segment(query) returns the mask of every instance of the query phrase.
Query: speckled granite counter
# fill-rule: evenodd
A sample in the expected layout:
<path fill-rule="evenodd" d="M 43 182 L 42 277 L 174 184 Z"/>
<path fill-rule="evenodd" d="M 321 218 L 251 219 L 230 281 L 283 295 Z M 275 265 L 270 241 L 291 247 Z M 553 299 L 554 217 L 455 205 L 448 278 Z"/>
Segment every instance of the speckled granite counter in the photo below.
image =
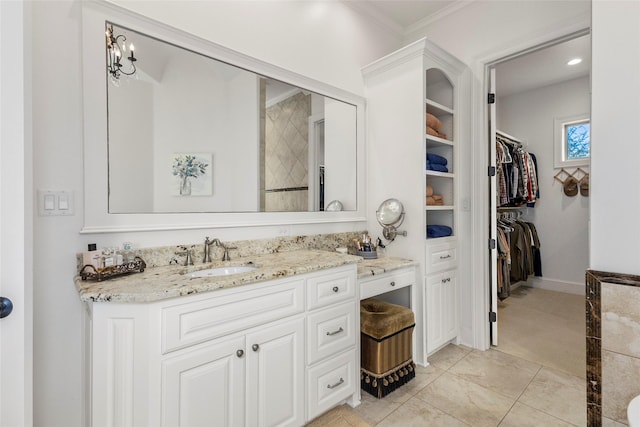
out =
<path fill-rule="evenodd" d="M 382 256 L 376 259 L 371 259 L 363 260 L 358 265 L 358 278 L 361 279 L 381 274 L 398 269 L 417 265 L 416 261 L 400 258 Z"/>
<path fill-rule="evenodd" d="M 147 302 L 234 287 L 276 279 L 361 262 L 361 257 L 320 250 L 300 250 L 295 251 L 255 255 L 237 258 L 228 262 L 218 262 L 187 267 L 174 265 L 150 268 L 142 272 L 100 282 L 82 280 L 79 276 L 75 278 L 75 284 L 82 301 L 93 302 L 123 302 L 128 303 Z M 205 278 L 192 278 L 184 274 L 212 267 L 246 265 L 251 262 L 259 268 L 250 272 L 231 275 Z M 383 263 L 376 269 L 384 269 L 387 264 Z M 383 259 L 371 261 L 383 261 Z"/>

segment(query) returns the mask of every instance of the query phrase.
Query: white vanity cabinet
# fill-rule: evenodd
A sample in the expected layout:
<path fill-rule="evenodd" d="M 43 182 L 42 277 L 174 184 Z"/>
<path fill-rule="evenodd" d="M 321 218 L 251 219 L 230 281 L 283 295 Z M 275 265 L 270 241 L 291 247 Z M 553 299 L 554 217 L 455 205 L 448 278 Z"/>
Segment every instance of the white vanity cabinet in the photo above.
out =
<path fill-rule="evenodd" d="M 296 426 L 302 424 L 304 417 L 303 384 L 303 319 L 295 318 L 281 324 L 267 325 L 243 336 L 230 339 L 213 340 L 200 348 L 181 351 L 179 355 L 168 357 L 161 362 L 162 378 L 162 426 L 210 426 L 225 425 Z"/>
<path fill-rule="evenodd" d="M 88 375 L 91 402 L 89 414 L 92 426 L 299 426 L 346 399 L 357 405 L 358 365 L 356 351 L 357 312 L 356 265 L 351 265 L 250 285 L 148 303 L 124 303 L 100 302 L 88 303 L 89 322 L 87 327 Z"/>

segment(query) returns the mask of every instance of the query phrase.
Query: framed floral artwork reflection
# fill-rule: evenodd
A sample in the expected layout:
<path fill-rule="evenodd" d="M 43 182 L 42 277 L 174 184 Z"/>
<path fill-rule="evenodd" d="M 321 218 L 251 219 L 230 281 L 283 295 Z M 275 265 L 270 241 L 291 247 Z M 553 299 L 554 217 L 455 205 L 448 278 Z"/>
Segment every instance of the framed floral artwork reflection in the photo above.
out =
<path fill-rule="evenodd" d="M 171 173 L 173 177 L 171 188 L 171 194 L 177 196 L 211 196 L 213 187 L 212 176 L 212 153 L 176 153 L 172 155 L 171 164 Z"/>

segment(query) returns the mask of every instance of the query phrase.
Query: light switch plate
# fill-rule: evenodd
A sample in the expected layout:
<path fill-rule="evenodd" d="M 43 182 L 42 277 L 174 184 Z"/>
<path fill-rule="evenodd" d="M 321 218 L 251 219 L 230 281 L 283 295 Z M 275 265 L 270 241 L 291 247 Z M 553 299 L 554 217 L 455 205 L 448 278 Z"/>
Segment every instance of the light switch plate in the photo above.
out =
<path fill-rule="evenodd" d="M 38 211 L 40 216 L 69 216 L 74 215 L 74 203 L 73 192 L 69 190 L 38 190 Z"/>

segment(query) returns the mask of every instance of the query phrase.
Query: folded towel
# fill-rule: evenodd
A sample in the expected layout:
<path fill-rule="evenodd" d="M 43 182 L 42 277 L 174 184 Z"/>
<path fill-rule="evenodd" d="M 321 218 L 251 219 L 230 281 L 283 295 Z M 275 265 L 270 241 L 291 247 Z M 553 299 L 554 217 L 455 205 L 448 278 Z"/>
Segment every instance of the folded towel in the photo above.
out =
<path fill-rule="evenodd" d="M 432 164 L 438 164 L 445 165 L 445 167 L 448 163 L 447 159 L 439 155 L 432 153 L 427 153 L 427 161 L 428 161 Z"/>
<path fill-rule="evenodd" d="M 438 118 L 433 115 L 429 113 L 426 113 L 426 120 L 427 126 L 431 128 L 436 131 L 439 131 L 442 125 L 442 123 Z"/>
<path fill-rule="evenodd" d="M 427 185 L 426 188 L 426 196 L 432 196 L 433 194 L 433 188 L 429 185 Z"/>
<path fill-rule="evenodd" d="M 427 228 L 427 237 L 434 238 L 440 237 L 444 237 L 452 235 L 452 230 L 450 227 L 442 225 L 428 225 Z"/>
<path fill-rule="evenodd" d="M 443 196 L 442 195 L 438 195 L 434 194 L 432 196 L 434 200 L 438 201 L 439 200 L 443 200 Z"/>
<path fill-rule="evenodd" d="M 442 199 L 436 199 L 433 197 L 429 196 L 426 198 L 426 202 L 427 206 L 443 206 L 444 204 Z"/>
<path fill-rule="evenodd" d="M 426 133 L 429 135 L 437 137 L 440 137 L 439 132 L 434 129 L 430 127 L 427 127 L 426 129 Z"/>
<path fill-rule="evenodd" d="M 445 166 L 441 164 L 433 164 L 429 162 L 427 162 L 427 167 L 426 165 L 427 170 L 430 170 L 442 172 L 448 172 L 448 168 Z"/>
<path fill-rule="evenodd" d="M 427 125 L 426 132 L 427 134 L 433 136 L 438 137 L 443 139 L 447 139 L 446 134 L 440 132 L 428 126 Z"/>

